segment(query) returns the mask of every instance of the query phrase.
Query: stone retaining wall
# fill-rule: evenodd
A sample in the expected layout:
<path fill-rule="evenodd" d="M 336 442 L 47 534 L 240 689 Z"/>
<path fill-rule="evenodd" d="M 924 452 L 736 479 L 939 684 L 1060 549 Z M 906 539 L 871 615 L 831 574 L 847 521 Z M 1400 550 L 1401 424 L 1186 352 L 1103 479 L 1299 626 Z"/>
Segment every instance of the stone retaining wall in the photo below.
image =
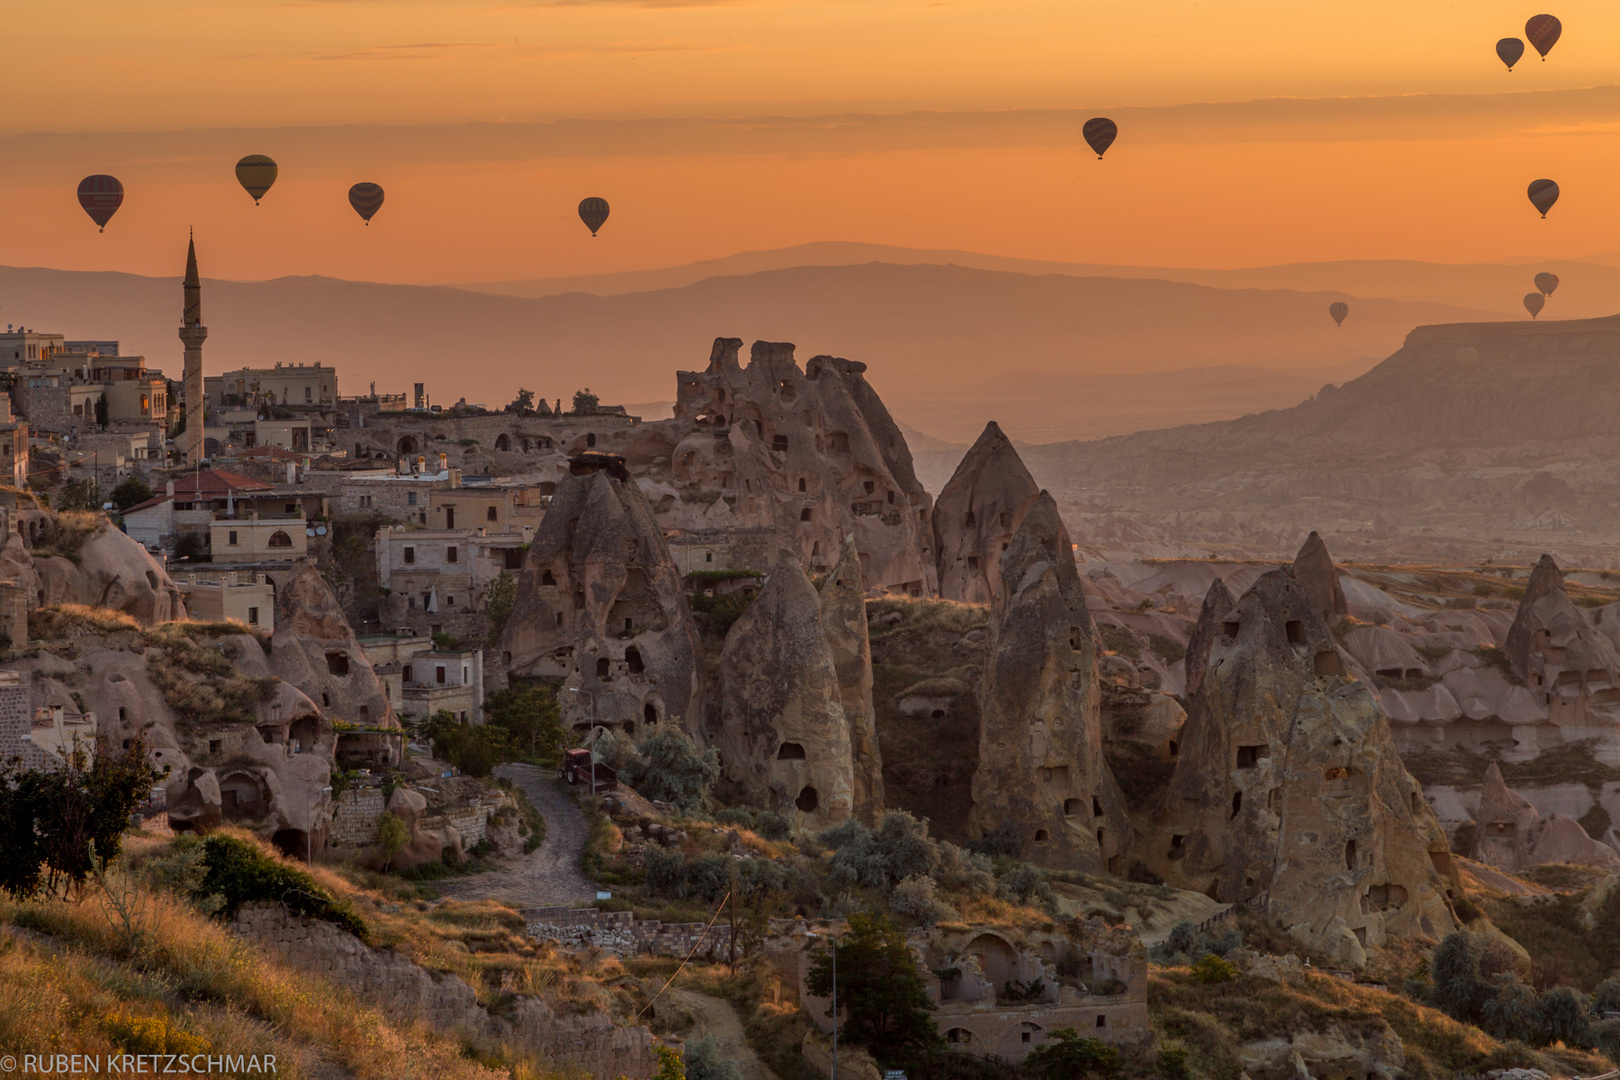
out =
<path fill-rule="evenodd" d="M 685 957 L 696 949 L 696 955 L 711 958 L 723 957 L 730 946 L 730 925 L 719 921 L 705 932 L 705 923 L 664 924 L 656 920 L 636 921 L 629 911 L 608 912 L 592 908 L 533 908 L 520 911 L 528 924 L 567 927 L 584 926 L 599 930 L 610 929 L 630 933 L 639 951 L 647 954 Z"/>
<path fill-rule="evenodd" d="M 330 844 L 345 846 L 364 846 L 376 843 L 379 839 L 379 822 L 385 806 L 381 789 L 377 787 L 360 787 L 347 790 L 341 793 L 335 802 L 332 819 L 328 835 Z"/>
<path fill-rule="evenodd" d="M 360 999 L 385 1010 L 393 1022 L 425 1021 L 445 1031 L 511 1044 L 556 1062 L 574 1064 L 599 1077 L 638 1080 L 654 1076 L 658 1069 L 649 1028 L 616 1026 L 606 1015 L 560 1016 L 543 999 L 519 994 L 500 1016 L 491 1015 L 478 1001 L 472 988 L 458 977 L 431 972 L 396 951 L 373 948 L 330 923 L 294 916 L 278 904 L 244 904 L 230 929 L 294 968 L 313 973 L 351 990 Z"/>

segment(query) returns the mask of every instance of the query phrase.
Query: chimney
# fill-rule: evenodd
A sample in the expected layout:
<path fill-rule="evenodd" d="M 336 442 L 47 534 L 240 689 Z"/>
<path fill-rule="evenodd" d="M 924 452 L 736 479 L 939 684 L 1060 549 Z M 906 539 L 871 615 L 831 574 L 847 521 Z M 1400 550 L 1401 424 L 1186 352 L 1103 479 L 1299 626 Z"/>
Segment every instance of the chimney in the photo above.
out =
<path fill-rule="evenodd" d="M 297 463 L 289 460 L 286 464 L 286 483 L 293 484 L 297 482 Z"/>
<path fill-rule="evenodd" d="M 448 471 L 448 467 L 447 454 L 441 451 L 438 456 L 438 471 L 441 473 Z"/>
<path fill-rule="evenodd" d="M 175 483 L 173 479 L 169 479 L 166 484 L 166 494 L 168 498 L 173 499 L 175 492 Z"/>

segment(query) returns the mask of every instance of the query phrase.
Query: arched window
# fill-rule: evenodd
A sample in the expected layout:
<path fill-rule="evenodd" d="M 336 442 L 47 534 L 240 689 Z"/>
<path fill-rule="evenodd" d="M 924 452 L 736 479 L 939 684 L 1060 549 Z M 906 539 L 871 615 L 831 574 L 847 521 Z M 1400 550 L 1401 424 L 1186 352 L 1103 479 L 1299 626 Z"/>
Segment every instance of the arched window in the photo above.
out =
<path fill-rule="evenodd" d="M 506 451 L 510 450 L 510 440 L 508 434 L 502 433 L 497 436 L 495 443 L 495 449 L 499 451 Z"/>
<path fill-rule="evenodd" d="M 269 537 L 268 546 L 271 548 L 289 548 L 293 547 L 290 535 L 286 531 L 278 530 Z"/>

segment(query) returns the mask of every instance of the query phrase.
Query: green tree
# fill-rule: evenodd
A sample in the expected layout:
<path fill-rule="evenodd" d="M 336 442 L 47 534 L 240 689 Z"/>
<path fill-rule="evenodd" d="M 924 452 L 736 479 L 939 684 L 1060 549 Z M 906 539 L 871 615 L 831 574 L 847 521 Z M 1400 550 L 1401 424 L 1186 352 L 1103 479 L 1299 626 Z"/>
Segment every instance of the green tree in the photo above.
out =
<path fill-rule="evenodd" d="M 516 413 L 521 416 L 531 415 L 534 411 L 535 399 L 535 393 L 531 390 L 520 387 L 514 400 L 507 406 L 506 411 Z"/>
<path fill-rule="evenodd" d="M 99 510 L 103 501 L 98 483 L 93 478 L 86 478 L 81 480 L 71 481 L 65 484 L 58 496 L 57 508 L 64 511 L 69 510 L 94 511 Z"/>
<path fill-rule="evenodd" d="M 98 397 L 95 406 L 95 421 L 97 425 L 103 428 L 107 427 L 109 422 L 108 403 L 105 393 Z"/>
<path fill-rule="evenodd" d="M 1567 986 L 1558 986 L 1547 991 L 1541 998 L 1541 1028 L 1543 1036 L 1549 1042 L 1560 1041 L 1569 1047 L 1587 1049 L 1594 1045 L 1594 1034 L 1587 1000 L 1579 991 Z"/>
<path fill-rule="evenodd" d="M 115 487 L 110 494 L 110 499 L 117 510 L 121 513 L 131 507 L 146 501 L 154 495 L 149 485 L 139 475 L 131 474 Z"/>
<path fill-rule="evenodd" d="M 92 873 L 104 868 L 121 850 L 122 836 L 135 809 L 149 798 L 152 787 L 164 774 L 148 763 L 145 743 L 137 737 L 120 755 L 104 754 L 92 761 L 86 748 L 76 745 L 57 768 L 14 770 L 0 786 L 0 889 L 21 900 L 42 890 L 78 892 Z"/>
<path fill-rule="evenodd" d="M 671 729 L 661 731 L 645 740 L 638 749 L 624 753 L 626 779 L 643 797 L 671 803 L 685 811 L 699 811 L 708 808 L 710 790 L 720 774 L 718 753 L 713 748 L 701 749 L 683 732 Z"/>
<path fill-rule="evenodd" d="M 573 411 L 575 415 L 589 415 L 595 413 L 599 405 L 599 397 L 591 392 L 588 388 L 577 391 L 573 397 Z"/>
<path fill-rule="evenodd" d="M 397 814 L 390 811 L 384 813 L 379 820 L 379 839 L 385 858 L 383 870 L 386 874 L 393 859 L 409 840 L 410 830 L 404 819 Z"/>
<path fill-rule="evenodd" d="M 489 587 L 485 603 L 485 611 L 490 624 L 488 642 L 492 645 L 498 643 L 515 604 L 517 585 L 516 577 L 509 571 L 503 570 Z"/>
<path fill-rule="evenodd" d="M 487 696 L 484 705 L 486 725 L 492 725 L 504 731 L 509 746 L 521 755 L 553 762 L 560 754 L 564 738 L 558 708 L 552 692 L 544 686 L 520 683 Z"/>
<path fill-rule="evenodd" d="M 1033 1051 L 1023 1063 L 1026 1070 L 1046 1080 L 1073 1080 L 1083 1076 L 1111 1077 L 1117 1075 L 1121 1067 L 1119 1050 L 1096 1039 L 1083 1037 L 1073 1028 L 1056 1028 L 1049 1033 L 1051 1040 Z"/>
<path fill-rule="evenodd" d="M 849 933 L 836 943 L 837 997 L 840 1009 L 846 1018 L 841 1028 L 843 1039 L 866 1048 L 880 1063 L 897 1061 L 912 1053 L 937 1048 L 942 1041 L 930 1014 L 933 1008 L 914 954 L 907 944 L 903 929 L 883 917 L 857 912 L 849 917 Z M 814 961 L 806 984 L 813 995 L 830 998 L 834 987 L 832 956 L 822 952 Z"/>

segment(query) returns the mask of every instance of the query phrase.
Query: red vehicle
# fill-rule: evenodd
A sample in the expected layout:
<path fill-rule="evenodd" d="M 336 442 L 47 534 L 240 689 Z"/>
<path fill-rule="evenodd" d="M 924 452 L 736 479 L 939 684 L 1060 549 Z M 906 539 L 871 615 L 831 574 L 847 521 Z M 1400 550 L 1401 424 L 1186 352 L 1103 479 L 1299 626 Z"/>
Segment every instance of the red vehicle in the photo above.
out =
<path fill-rule="evenodd" d="M 565 751 L 558 777 L 571 785 L 583 784 L 591 785 L 593 777 L 591 751 L 587 749 L 571 749 Z M 597 762 L 594 767 L 594 791 L 608 791 L 615 790 L 617 781 L 615 769 L 605 763 Z"/>

